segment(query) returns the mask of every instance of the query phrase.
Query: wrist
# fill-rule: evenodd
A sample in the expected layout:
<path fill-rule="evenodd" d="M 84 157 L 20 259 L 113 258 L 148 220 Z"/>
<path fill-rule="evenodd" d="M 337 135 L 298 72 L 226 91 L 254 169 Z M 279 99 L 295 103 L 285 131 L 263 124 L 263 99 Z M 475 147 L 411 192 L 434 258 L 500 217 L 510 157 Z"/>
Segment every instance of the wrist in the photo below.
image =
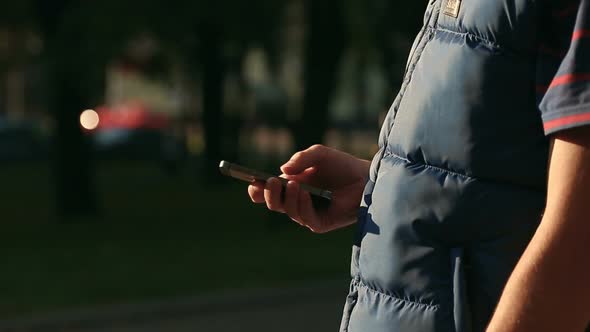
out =
<path fill-rule="evenodd" d="M 364 183 L 368 182 L 371 163 L 371 161 L 369 160 L 361 159 L 357 159 L 358 161 L 358 173 L 360 178 L 362 178 L 362 182 Z"/>

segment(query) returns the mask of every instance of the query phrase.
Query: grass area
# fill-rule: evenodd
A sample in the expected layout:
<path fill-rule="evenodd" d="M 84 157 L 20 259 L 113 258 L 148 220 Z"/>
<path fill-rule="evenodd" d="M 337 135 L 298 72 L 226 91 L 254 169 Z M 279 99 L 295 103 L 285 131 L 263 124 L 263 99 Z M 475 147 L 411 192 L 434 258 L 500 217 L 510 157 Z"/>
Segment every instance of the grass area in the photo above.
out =
<path fill-rule="evenodd" d="M 222 289 L 286 285 L 295 282 L 347 277 L 352 229 L 325 235 L 315 235 L 287 221 L 285 217 L 268 213 L 263 207 L 250 205 L 244 185 L 230 180 L 219 186 L 201 186 L 196 175 L 189 172 L 175 177 L 166 176 L 159 168 L 152 165 L 135 163 L 103 164 L 98 169 L 97 184 L 103 216 L 97 220 L 68 224 L 57 223 L 53 217 L 52 178 L 47 164 L 3 165 L 0 174 L 0 206 L 2 210 L 0 226 L 0 319 L 110 304 L 147 301 L 194 295 Z"/>

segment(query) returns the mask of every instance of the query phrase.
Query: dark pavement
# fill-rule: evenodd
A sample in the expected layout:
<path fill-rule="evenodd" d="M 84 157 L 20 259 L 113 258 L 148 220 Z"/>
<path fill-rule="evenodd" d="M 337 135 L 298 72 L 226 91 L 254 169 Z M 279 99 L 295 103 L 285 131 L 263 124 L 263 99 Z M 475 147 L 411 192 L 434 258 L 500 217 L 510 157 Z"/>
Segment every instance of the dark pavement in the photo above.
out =
<path fill-rule="evenodd" d="M 341 313 L 348 288 L 347 281 L 335 281 L 308 286 L 275 289 L 253 290 L 212 294 L 196 298 L 160 303 L 121 306 L 89 311 L 63 314 L 20 321 L 0 322 L 0 332 L 178 332 L 200 331 L 215 332 L 238 331 L 280 331 L 284 332 L 299 331 L 313 332 L 338 331 Z"/>

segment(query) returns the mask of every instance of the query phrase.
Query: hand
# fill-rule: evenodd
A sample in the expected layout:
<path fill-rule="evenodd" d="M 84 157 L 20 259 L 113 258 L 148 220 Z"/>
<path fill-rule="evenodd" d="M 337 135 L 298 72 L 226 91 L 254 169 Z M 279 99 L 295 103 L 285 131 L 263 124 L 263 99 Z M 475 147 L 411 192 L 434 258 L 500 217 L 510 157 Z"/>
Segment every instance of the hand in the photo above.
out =
<path fill-rule="evenodd" d="M 287 214 L 291 219 L 317 233 L 324 233 L 353 224 L 356 220 L 365 184 L 368 177 L 370 162 L 322 145 L 314 145 L 308 149 L 294 154 L 289 161 L 281 167 L 282 177 L 289 180 L 282 200 L 281 197 L 283 188 L 280 180 L 276 178 L 269 179 L 266 183 L 255 183 L 249 186 L 248 191 L 253 203 L 265 203 L 270 210 Z M 328 208 L 319 210 L 314 208 L 309 193 L 301 189 L 299 183 L 305 183 L 320 188 L 332 191 L 332 201 Z"/>

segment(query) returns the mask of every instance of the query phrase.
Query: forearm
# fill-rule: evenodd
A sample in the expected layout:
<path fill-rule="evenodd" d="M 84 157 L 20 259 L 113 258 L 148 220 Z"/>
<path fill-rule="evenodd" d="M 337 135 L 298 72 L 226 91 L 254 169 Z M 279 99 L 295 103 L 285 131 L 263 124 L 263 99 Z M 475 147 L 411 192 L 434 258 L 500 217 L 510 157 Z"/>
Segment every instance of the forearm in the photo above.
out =
<path fill-rule="evenodd" d="M 579 233 L 574 227 L 561 227 L 565 223 L 574 224 L 574 218 L 584 222 L 589 221 L 587 216 L 567 216 L 568 220 L 564 220 L 565 216 L 547 211 L 541 225 L 510 278 L 496 312 L 488 329 L 489 332 L 536 331 L 583 331 L 589 321 L 590 295 L 588 284 L 590 277 L 590 265 L 588 261 L 589 238 L 588 234 Z"/>
<path fill-rule="evenodd" d="M 556 138 L 551 159 L 548 186 L 547 207 L 541 224 L 510 278 L 488 330 L 493 332 L 530 331 L 583 331 L 590 320 L 590 261 L 588 254 L 590 250 L 590 156 L 590 128 L 577 131 L 571 131 Z"/>

